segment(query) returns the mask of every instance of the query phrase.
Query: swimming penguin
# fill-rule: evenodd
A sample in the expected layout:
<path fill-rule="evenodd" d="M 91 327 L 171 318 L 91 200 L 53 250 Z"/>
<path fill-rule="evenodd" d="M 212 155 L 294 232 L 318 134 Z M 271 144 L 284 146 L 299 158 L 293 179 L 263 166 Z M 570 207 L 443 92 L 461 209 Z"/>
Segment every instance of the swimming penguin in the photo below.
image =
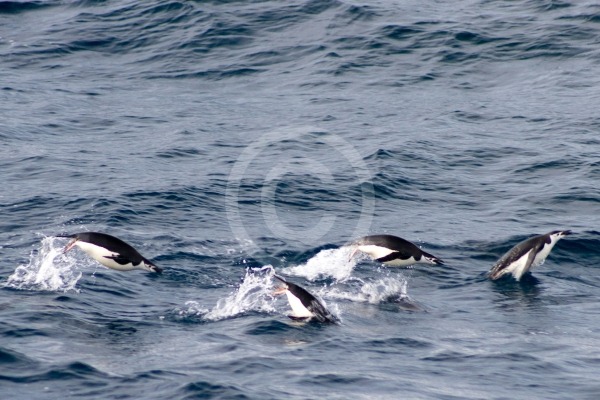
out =
<path fill-rule="evenodd" d="M 442 260 L 430 254 L 423 251 L 414 244 L 406 240 L 396 236 L 384 234 L 380 235 L 365 236 L 355 241 L 353 245 L 356 246 L 351 255 L 350 259 L 359 251 L 366 253 L 374 260 L 382 263 L 388 266 L 397 266 L 402 267 L 409 266 L 416 263 L 425 263 L 441 265 L 445 263 Z"/>
<path fill-rule="evenodd" d="M 300 320 L 305 321 L 313 318 L 320 322 L 337 322 L 337 320 L 325 307 L 317 298 L 303 288 L 293 283 L 287 281 L 281 277 L 274 275 L 273 276 L 284 284 L 272 294 L 277 295 L 286 294 L 288 301 L 293 312 L 289 317 L 294 320 Z"/>
<path fill-rule="evenodd" d="M 496 280 L 507 274 L 512 274 L 515 279 L 519 281 L 523 275 L 529 271 L 534 267 L 543 263 L 556 243 L 565 236 L 572 234 L 570 230 L 563 231 L 557 230 L 545 234 L 539 235 L 526 239 L 515 246 L 500 258 L 488 273 L 489 279 Z"/>
<path fill-rule="evenodd" d="M 57 237 L 64 237 L 72 239 L 63 250 L 65 254 L 76 245 L 90 256 L 103 265 L 109 268 L 121 271 L 127 271 L 135 269 L 139 269 L 158 273 L 162 273 L 162 269 L 158 267 L 144 257 L 136 250 L 131 246 L 120 239 L 107 234 L 94 232 L 83 232 L 70 235 L 60 235 Z"/>

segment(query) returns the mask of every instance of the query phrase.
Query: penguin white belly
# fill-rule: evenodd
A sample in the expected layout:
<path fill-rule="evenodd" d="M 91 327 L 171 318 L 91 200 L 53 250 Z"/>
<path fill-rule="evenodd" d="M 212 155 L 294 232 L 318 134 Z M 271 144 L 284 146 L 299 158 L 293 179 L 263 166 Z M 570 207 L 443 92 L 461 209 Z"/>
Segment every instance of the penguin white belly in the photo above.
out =
<path fill-rule="evenodd" d="M 358 245 L 358 250 L 367 254 L 372 258 L 374 259 L 378 259 L 387 256 L 395 251 L 388 248 L 375 245 L 360 245 L 359 247 Z"/>
<path fill-rule="evenodd" d="M 554 246 L 556 242 L 556 240 L 552 240 L 550 244 L 545 243 L 543 248 L 542 249 L 536 256 L 532 265 L 533 268 L 533 266 L 537 266 L 543 263 L 551 251 Z"/>
<path fill-rule="evenodd" d="M 389 261 L 384 262 L 382 263 L 388 266 L 403 267 L 404 267 L 412 265 L 418 262 L 416 261 L 412 256 L 407 259 L 396 259 Z"/>
<path fill-rule="evenodd" d="M 527 272 L 528 268 L 526 268 L 527 262 L 529 255 L 533 250 L 526 253 L 517 260 L 512 263 L 505 268 L 502 275 L 507 274 L 512 274 L 517 281 L 521 278 L 523 274 Z"/>
<path fill-rule="evenodd" d="M 303 318 L 308 318 L 313 316 L 313 313 L 307 309 L 297 297 L 296 297 L 288 290 L 286 293 L 287 298 L 291 308 L 292 308 L 293 314 L 294 317 Z"/>
<path fill-rule="evenodd" d="M 110 251 L 105 248 L 87 242 L 77 241 L 76 245 L 90 256 L 103 265 L 109 268 L 121 271 L 127 271 L 132 270 L 136 268 L 132 263 L 124 264 L 120 264 L 111 258 L 106 258 L 116 256 L 119 254 Z"/>

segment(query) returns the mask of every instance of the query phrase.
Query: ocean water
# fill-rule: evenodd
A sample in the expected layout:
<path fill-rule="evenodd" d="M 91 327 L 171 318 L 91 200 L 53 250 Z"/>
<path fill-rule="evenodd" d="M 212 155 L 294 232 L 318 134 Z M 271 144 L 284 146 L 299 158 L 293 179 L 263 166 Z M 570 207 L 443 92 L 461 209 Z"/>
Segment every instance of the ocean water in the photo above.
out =
<path fill-rule="evenodd" d="M 600 7 L 595 1 L 282 1 L 147 1 L 0 1 L 0 397 L 8 399 L 233 399 L 598 399 L 600 390 Z M 124 239 L 165 270 L 162 275 L 108 270 L 77 249 L 63 255 L 66 240 L 55 235 L 98 230 Z M 504 252 L 526 237 L 556 229 L 571 229 L 575 233 L 559 242 L 544 264 L 521 282 L 488 280 L 485 273 Z M 349 259 L 351 240 L 376 232 L 402 236 L 444 260 L 447 265 L 389 269 L 363 257 Z M 287 318 L 290 308 L 284 298 L 273 298 L 272 270 L 318 295 L 339 319 L 339 324 L 298 323 Z"/>

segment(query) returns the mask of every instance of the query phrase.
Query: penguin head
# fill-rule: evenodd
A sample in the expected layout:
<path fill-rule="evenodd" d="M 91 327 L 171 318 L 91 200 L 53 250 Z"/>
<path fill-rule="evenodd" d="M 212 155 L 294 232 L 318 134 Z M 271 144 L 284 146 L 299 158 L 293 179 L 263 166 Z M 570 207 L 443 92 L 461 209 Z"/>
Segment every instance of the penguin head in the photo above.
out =
<path fill-rule="evenodd" d="M 548 236 L 551 242 L 554 243 L 559 240 L 568 235 L 569 235 L 573 234 L 571 230 L 556 230 L 549 233 Z"/>
<path fill-rule="evenodd" d="M 149 261 L 146 258 L 145 260 L 144 258 L 143 263 L 147 270 L 160 274 L 163 272 L 163 269 L 153 264 Z"/>
<path fill-rule="evenodd" d="M 552 232 L 549 234 L 553 236 L 557 235 L 561 237 L 568 236 L 566 235 L 571 235 L 573 232 L 570 230 L 557 230 Z"/>

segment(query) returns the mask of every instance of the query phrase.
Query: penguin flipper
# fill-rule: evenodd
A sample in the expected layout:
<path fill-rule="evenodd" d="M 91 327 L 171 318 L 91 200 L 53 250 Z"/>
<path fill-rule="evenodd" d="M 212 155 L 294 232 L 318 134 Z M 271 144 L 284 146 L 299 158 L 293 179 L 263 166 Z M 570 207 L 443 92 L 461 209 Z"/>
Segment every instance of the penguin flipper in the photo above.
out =
<path fill-rule="evenodd" d="M 131 263 L 133 264 L 133 261 L 130 259 L 122 255 L 118 254 L 110 256 L 104 256 L 104 258 L 111 259 L 115 261 L 117 263 L 121 265 L 125 265 Z"/>
<path fill-rule="evenodd" d="M 529 272 L 532 267 L 538 252 L 542 246 L 535 246 L 537 247 L 531 249 L 528 254 L 527 259 L 523 268 L 519 271 L 514 271 L 513 274 L 514 278 L 518 281 L 520 281 L 521 277 Z"/>
<path fill-rule="evenodd" d="M 404 260 L 410 258 L 410 256 L 406 256 L 402 254 L 402 253 L 398 251 L 395 251 L 383 257 L 381 257 L 375 260 L 377 262 L 383 263 L 391 261 L 398 259 L 402 259 Z"/>
<path fill-rule="evenodd" d="M 524 270 L 527 271 L 531 268 L 534 261 L 539 251 L 543 248 L 544 244 L 543 242 L 537 246 L 530 251 L 528 257 Z"/>

